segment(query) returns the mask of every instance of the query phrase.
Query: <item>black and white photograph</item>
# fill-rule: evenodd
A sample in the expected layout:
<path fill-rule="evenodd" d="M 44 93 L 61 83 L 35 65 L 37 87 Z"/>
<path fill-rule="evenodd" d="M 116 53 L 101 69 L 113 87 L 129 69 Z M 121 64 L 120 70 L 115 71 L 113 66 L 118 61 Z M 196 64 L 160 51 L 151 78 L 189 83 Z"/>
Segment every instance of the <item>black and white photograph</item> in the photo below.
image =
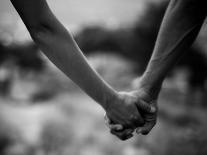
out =
<path fill-rule="evenodd" d="M 207 155 L 207 9 L 207 0 L 201 0 L 0 0 L 0 155 Z"/>

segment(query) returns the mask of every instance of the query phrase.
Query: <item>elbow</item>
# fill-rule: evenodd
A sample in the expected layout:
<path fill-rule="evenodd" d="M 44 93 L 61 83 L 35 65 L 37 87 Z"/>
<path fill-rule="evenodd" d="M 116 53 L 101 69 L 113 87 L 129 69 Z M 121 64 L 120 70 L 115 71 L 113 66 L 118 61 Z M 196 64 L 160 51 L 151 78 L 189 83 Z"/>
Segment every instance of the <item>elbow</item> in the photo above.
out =
<path fill-rule="evenodd" d="M 35 24 L 28 26 L 28 30 L 30 34 L 31 37 L 35 43 L 43 43 L 41 42 L 45 41 L 46 37 L 51 34 L 52 34 L 52 29 L 51 31 L 50 25 L 47 25 L 43 23 L 39 23 Z"/>
<path fill-rule="evenodd" d="M 50 19 L 52 19 L 48 13 L 42 13 L 42 15 L 37 16 L 39 17 L 33 16 L 35 17 L 31 20 L 27 20 L 26 19 L 25 24 L 31 36 L 34 41 L 39 41 L 42 37 L 40 36 L 51 33 L 55 30 L 53 30 L 53 21 Z"/>
<path fill-rule="evenodd" d="M 34 42 L 38 43 L 38 41 L 39 43 L 41 39 L 41 35 L 44 34 L 44 31 L 38 28 L 34 27 L 29 27 L 31 28 L 28 28 L 30 35 Z"/>
<path fill-rule="evenodd" d="M 56 22 L 40 22 L 37 24 L 35 24 L 28 27 L 29 32 L 31 36 L 34 41 L 34 42 L 39 43 L 43 43 L 49 41 L 47 40 L 56 39 L 68 39 L 68 35 L 69 37 L 67 30 L 62 26 Z"/>
<path fill-rule="evenodd" d="M 31 36 L 34 41 L 35 42 L 39 44 L 43 44 L 47 42 L 47 43 L 51 41 L 52 40 L 67 40 L 71 39 L 70 35 L 68 35 L 68 31 L 54 18 L 48 18 L 50 17 L 35 21 L 33 24 L 27 25 L 27 27 Z"/>

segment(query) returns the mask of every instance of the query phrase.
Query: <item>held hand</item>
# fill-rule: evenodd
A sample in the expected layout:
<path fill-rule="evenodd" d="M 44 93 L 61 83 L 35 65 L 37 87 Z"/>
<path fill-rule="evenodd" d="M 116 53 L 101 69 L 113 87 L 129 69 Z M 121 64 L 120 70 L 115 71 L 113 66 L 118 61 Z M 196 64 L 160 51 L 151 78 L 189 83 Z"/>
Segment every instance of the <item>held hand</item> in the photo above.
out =
<path fill-rule="evenodd" d="M 136 128 L 144 125 L 144 119 L 141 117 L 139 109 L 140 109 L 145 113 L 151 113 L 155 111 L 155 108 L 154 108 L 150 105 L 139 99 L 139 97 L 135 91 L 133 92 L 122 92 L 118 93 L 117 97 L 109 103 L 108 102 L 108 107 L 106 110 L 106 115 L 108 119 L 107 123 L 109 124 L 109 128 L 111 129 L 111 133 L 115 135 L 121 139 L 121 140 L 125 140 L 131 137 L 133 132 Z M 117 133 L 116 127 L 118 123 L 119 124 L 119 130 L 123 129 L 122 128 L 123 127 L 125 130 Z M 115 127 L 111 124 L 116 124 Z M 121 124 L 122 126 L 121 128 L 120 126 Z"/>
<path fill-rule="evenodd" d="M 139 125 L 136 130 L 137 134 L 141 133 L 141 134 L 145 135 L 149 133 L 156 123 L 157 115 L 157 102 L 156 100 L 152 100 L 148 94 L 146 93 L 144 89 L 139 88 L 138 91 L 133 92 L 133 95 L 137 97 L 136 105 L 139 110 L 139 111 L 145 122 L 143 126 Z M 134 135 L 132 134 L 134 130 L 135 129 L 125 128 L 120 124 L 116 124 L 113 122 L 106 116 L 105 119 L 106 124 L 107 124 L 110 129 L 111 133 L 115 135 L 119 138 L 123 140 L 123 139 L 125 140 L 130 138 Z M 145 108 L 149 107 L 151 106 L 151 110 L 150 111 Z"/>
<path fill-rule="evenodd" d="M 140 110 L 141 115 L 143 118 L 145 122 L 146 123 L 142 126 L 137 128 L 136 130 L 137 134 L 138 134 L 142 133 L 140 134 L 146 135 L 150 132 L 155 125 L 157 121 L 157 114 L 158 110 L 157 103 L 157 98 L 156 100 L 151 98 L 147 92 L 146 94 L 146 91 L 140 88 L 137 92 L 137 95 L 140 101 L 142 101 L 149 105 L 150 105 L 155 108 L 154 112 L 153 113 L 151 112 L 147 112 L 140 108 L 139 110 Z"/>

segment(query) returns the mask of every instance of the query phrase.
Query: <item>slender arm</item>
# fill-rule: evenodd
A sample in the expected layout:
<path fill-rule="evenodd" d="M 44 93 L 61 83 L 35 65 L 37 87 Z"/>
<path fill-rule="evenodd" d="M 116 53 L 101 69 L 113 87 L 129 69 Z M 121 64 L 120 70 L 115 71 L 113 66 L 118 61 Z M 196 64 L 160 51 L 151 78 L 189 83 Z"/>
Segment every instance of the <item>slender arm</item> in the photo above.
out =
<path fill-rule="evenodd" d="M 70 34 L 64 27 L 56 18 L 51 11 L 46 1 L 47 0 L 11 0 L 13 5 L 19 14 L 30 33 L 31 36 L 35 42 L 40 48 L 47 57 L 74 82 L 96 101 L 106 110 L 106 103 L 111 102 L 107 100 L 109 100 L 116 95 L 116 91 L 106 83 L 88 63 L 86 59 Z"/>
<path fill-rule="evenodd" d="M 162 84 L 164 79 L 169 71 L 170 71 L 177 61 L 183 54 L 192 44 L 198 34 L 206 16 L 207 9 L 206 0 L 171 0 L 171 1 L 165 14 L 155 46 L 153 53 L 146 70 L 141 79 L 141 84 L 148 92 L 153 98 L 157 98 Z"/>

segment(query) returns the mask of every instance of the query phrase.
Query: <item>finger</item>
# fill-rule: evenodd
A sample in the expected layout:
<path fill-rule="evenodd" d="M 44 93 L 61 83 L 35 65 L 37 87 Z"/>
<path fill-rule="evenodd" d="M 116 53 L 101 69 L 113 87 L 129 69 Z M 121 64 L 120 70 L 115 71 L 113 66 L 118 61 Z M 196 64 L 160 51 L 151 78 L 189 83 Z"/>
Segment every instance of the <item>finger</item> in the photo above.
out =
<path fill-rule="evenodd" d="M 112 130 L 116 130 L 119 131 L 123 130 L 123 125 L 119 124 L 114 124 L 107 116 L 107 115 L 104 116 L 105 122 L 105 123 L 107 126 L 108 127 Z"/>
<path fill-rule="evenodd" d="M 112 120 L 110 119 L 109 118 L 105 113 L 104 117 L 105 121 L 109 124 L 112 124 Z"/>
<path fill-rule="evenodd" d="M 120 132 L 119 130 L 119 132 L 114 130 L 111 130 L 111 133 L 116 136 L 120 139 L 122 140 L 126 140 L 132 137 L 133 137 L 133 130 L 131 129 L 126 129 Z"/>
<path fill-rule="evenodd" d="M 124 129 L 122 125 L 118 124 L 109 124 L 109 128 L 112 130 L 118 131 L 122 131 Z"/>
<path fill-rule="evenodd" d="M 129 126 L 127 125 L 132 123 L 130 121 L 126 121 L 125 118 L 121 118 L 118 116 L 119 117 L 115 117 L 117 116 L 113 117 L 113 119 L 106 114 L 105 114 L 104 118 L 106 123 L 107 121 L 109 125 L 110 124 L 114 124 L 112 125 L 116 124 L 120 124 L 124 126 L 125 128 L 125 125 L 127 129 L 127 127 Z"/>
<path fill-rule="evenodd" d="M 120 139 L 124 141 L 129 139 L 134 136 L 132 134 L 127 136 L 121 137 L 117 137 Z"/>
<path fill-rule="evenodd" d="M 155 124 L 155 122 L 146 122 L 144 126 L 136 129 L 136 133 L 138 134 L 142 133 L 141 134 L 145 135 L 149 134 L 150 130 L 151 131 Z"/>
<path fill-rule="evenodd" d="M 155 113 L 156 112 L 156 108 L 148 103 L 142 100 L 138 100 L 140 101 L 136 102 L 136 105 L 138 109 L 148 113 Z"/>
<path fill-rule="evenodd" d="M 113 134 L 120 135 L 126 135 L 133 134 L 134 130 L 135 129 L 125 129 L 121 131 L 117 131 L 117 130 L 112 129 L 109 131 Z"/>
<path fill-rule="evenodd" d="M 129 134 L 126 138 L 126 140 L 132 138 L 133 136 L 133 134 Z"/>
<path fill-rule="evenodd" d="M 106 115 L 105 114 L 104 119 L 105 125 L 109 128 L 110 128 L 109 125 L 110 121 Z"/>
<path fill-rule="evenodd" d="M 105 122 L 105 124 L 108 125 L 106 126 L 110 128 L 110 125 L 115 125 L 115 123 L 105 114 L 104 118 Z"/>

